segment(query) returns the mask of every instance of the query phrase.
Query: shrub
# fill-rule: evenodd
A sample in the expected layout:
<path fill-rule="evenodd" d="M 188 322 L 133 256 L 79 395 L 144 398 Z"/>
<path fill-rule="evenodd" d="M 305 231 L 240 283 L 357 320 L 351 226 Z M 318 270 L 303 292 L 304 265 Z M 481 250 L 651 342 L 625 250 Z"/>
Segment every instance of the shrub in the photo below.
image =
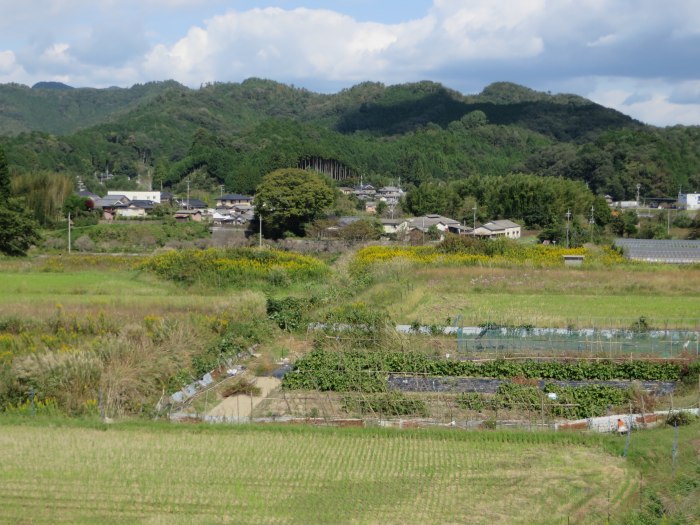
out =
<path fill-rule="evenodd" d="M 237 395 L 260 396 L 262 391 L 260 387 L 256 386 L 255 382 L 245 377 L 241 377 L 226 386 L 221 392 L 223 398 L 229 397 Z"/>
<path fill-rule="evenodd" d="M 74 241 L 73 245 L 77 249 L 82 252 L 94 251 L 95 247 L 95 243 L 86 233 Z"/>
<path fill-rule="evenodd" d="M 691 413 L 685 412 L 670 412 L 666 419 L 666 424 L 670 426 L 686 426 L 690 424 L 698 418 Z"/>
<path fill-rule="evenodd" d="M 267 315 L 269 319 L 277 323 L 281 329 L 289 331 L 295 330 L 301 327 L 304 323 L 305 313 L 313 301 L 306 299 L 298 298 L 289 296 L 279 299 L 275 299 L 270 296 L 267 300 Z"/>

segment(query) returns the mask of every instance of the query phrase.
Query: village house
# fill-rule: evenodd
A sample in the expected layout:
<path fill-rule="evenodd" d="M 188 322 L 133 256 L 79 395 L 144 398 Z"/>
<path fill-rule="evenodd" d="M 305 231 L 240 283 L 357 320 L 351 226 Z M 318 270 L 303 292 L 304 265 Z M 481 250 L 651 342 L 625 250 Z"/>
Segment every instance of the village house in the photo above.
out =
<path fill-rule="evenodd" d="M 443 240 L 446 233 L 464 234 L 464 227 L 457 220 L 441 216 L 437 214 L 431 214 L 413 218 L 407 220 L 407 230 L 410 235 L 413 232 L 427 233 L 432 227 L 440 233 L 439 240 Z"/>
<path fill-rule="evenodd" d="M 396 205 L 404 195 L 404 191 L 397 187 L 390 186 L 386 186 L 379 189 L 376 193 L 376 198 L 380 201 L 385 202 L 389 205 Z"/>
<path fill-rule="evenodd" d="M 175 212 L 174 216 L 177 222 L 187 222 L 192 221 L 197 222 L 201 222 L 203 217 L 202 211 L 199 209 L 182 209 Z"/>
<path fill-rule="evenodd" d="M 376 193 L 376 189 L 372 185 L 368 184 L 361 184 L 355 187 L 353 192 L 356 197 L 360 200 L 374 200 Z"/>
<path fill-rule="evenodd" d="M 491 221 L 478 227 L 474 230 L 474 235 L 483 238 L 493 238 L 504 237 L 512 239 L 518 239 L 521 235 L 521 226 L 509 220 L 494 220 L 496 221 Z"/>
<path fill-rule="evenodd" d="M 691 210 L 700 210 L 700 193 L 689 193 L 687 194 L 679 193 L 678 198 L 678 206 L 680 209 Z"/>
<path fill-rule="evenodd" d="M 94 200 L 94 208 L 102 210 L 102 216 L 103 220 L 110 221 L 114 220 L 117 216 L 117 210 L 126 207 L 131 202 L 125 195 L 109 195 L 102 198 L 98 198 Z"/>
<path fill-rule="evenodd" d="M 226 194 L 216 199 L 216 208 L 231 208 L 235 206 L 246 206 L 250 207 L 252 205 L 253 197 L 239 194 Z"/>
<path fill-rule="evenodd" d="M 153 201 L 147 200 L 133 200 L 125 205 L 119 205 L 116 209 L 116 215 L 120 218 L 145 218 L 149 213 L 153 211 L 155 204 Z"/>
<path fill-rule="evenodd" d="M 409 225 L 407 219 L 383 219 L 383 218 L 379 220 L 385 234 L 392 234 L 403 235 L 407 233 Z"/>
<path fill-rule="evenodd" d="M 113 191 L 108 191 L 107 196 L 123 196 L 127 197 L 131 201 L 151 201 L 158 204 L 161 202 L 161 191 L 140 191 L 118 190 L 111 190 Z"/>

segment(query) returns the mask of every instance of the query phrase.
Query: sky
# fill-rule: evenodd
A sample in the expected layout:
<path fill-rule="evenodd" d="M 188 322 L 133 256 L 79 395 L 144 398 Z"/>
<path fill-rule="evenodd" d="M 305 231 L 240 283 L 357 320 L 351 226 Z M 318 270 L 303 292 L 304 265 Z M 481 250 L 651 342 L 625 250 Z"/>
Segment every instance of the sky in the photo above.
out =
<path fill-rule="evenodd" d="M 700 2 L 693 0 L 340 0 L 0 0 L 0 83 L 33 84 L 40 81 L 60 81 L 75 87 L 127 87 L 139 83 L 173 79 L 193 88 L 209 82 L 240 82 L 250 77 L 266 78 L 318 92 L 333 93 L 366 80 L 393 84 L 432 79 L 465 94 L 476 94 L 492 82 L 508 81 L 551 93 L 575 93 L 652 125 L 700 125 Z"/>

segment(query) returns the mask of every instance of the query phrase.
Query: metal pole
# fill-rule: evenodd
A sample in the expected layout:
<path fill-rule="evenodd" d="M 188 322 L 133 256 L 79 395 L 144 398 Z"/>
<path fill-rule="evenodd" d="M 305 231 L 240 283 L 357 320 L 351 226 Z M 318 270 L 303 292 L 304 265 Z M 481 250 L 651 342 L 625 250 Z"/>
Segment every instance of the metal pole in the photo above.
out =
<path fill-rule="evenodd" d="M 567 221 L 566 226 L 566 244 L 567 250 L 570 246 L 569 235 L 569 222 L 571 215 L 570 209 L 567 209 L 566 217 Z"/>
<path fill-rule="evenodd" d="M 71 215 L 72 214 L 68 213 L 68 252 L 70 255 L 71 251 Z"/>

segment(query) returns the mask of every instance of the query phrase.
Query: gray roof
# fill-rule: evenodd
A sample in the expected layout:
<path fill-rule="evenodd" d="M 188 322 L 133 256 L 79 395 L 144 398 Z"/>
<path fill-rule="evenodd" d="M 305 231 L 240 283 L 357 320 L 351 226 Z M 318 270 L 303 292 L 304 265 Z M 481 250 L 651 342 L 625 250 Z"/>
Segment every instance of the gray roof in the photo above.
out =
<path fill-rule="evenodd" d="M 408 220 L 410 227 L 416 229 L 422 230 L 441 224 L 448 226 L 460 225 L 459 221 L 435 214 L 430 214 L 425 216 L 412 218 Z"/>
<path fill-rule="evenodd" d="M 122 195 L 109 195 L 104 197 L 95 199 L 94 203 L 96 207 L 102 208 L 107 207 L 117 207 L 126 205 L 130 202 L 128 198 Z"/>
<path fill-rule="evenodd" d="M 240 194 L 225 194 L 227 195 L 223 195 L 217 199 L 222 201 L 225 200 L 241 200 L 252 201 L 254 197 Z"/>
<path fill-rule="evenodd" d="M 521 226 L 509 220 L 495 220 L 482 225 L 482 227 L 492 231 L 497 231 L 506 229 L 511 228 L 518 228 Z"/>
<path fill-rule="evenodd" d="M 199 199 L 193 198 L 189 199 L 189 202 L 187 198 L 180 200 L 180 204 L 183 206 L 191 208 L 207 208 L 207 204 L 201 200 Z"/>
<path fill-rule="evenodd" d="M 134 200 L 130 202 L 130 206 L 131 205 L 138 208 L 149 209 L 153 209 L 155 205 L 156 204 L 152 201 L 148 200 Z"/>

